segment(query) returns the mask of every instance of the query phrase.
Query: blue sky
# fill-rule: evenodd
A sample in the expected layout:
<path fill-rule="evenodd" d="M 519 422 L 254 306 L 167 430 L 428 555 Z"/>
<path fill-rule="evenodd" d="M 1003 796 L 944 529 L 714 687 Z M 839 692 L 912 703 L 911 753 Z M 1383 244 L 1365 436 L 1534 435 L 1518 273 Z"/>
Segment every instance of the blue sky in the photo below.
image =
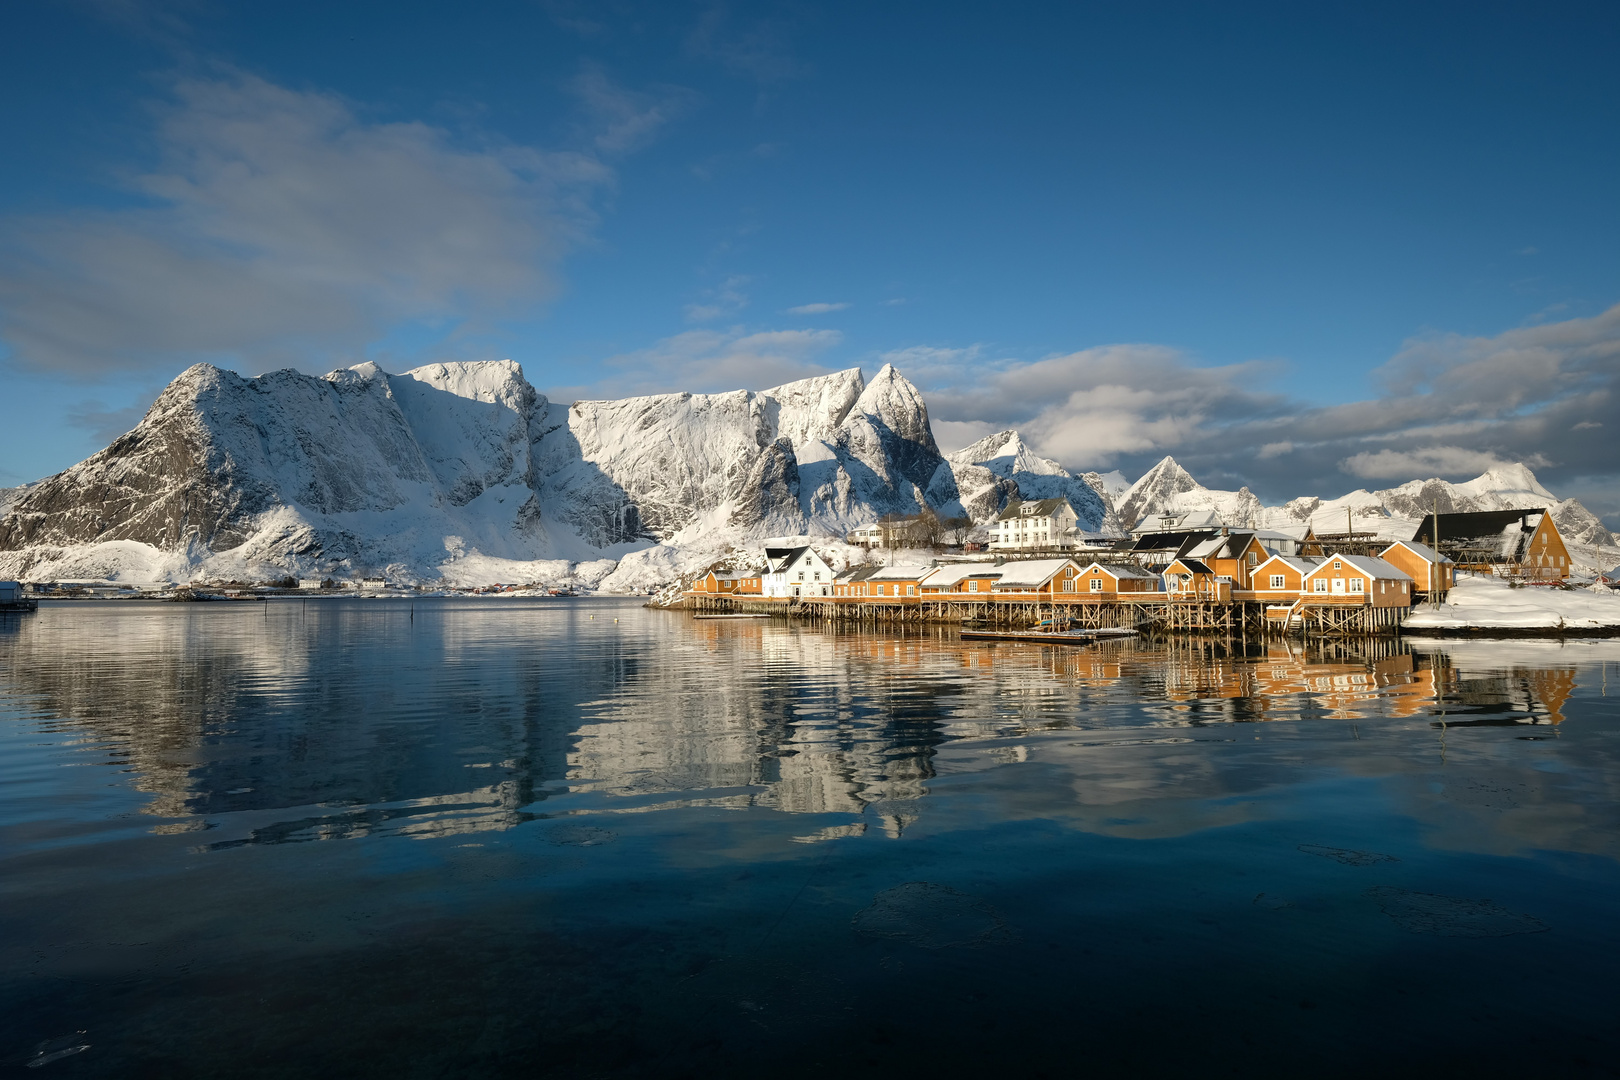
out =
<path fill-rule="evenodd" d="M 513 357 L 555 399 L 766 386 L 805 374 L 892 361 L 923 387 L 946 446 L 1009 425 L 1070 467 L 1139 471 L 1169 452 L 1210 485 L 1249 484 L 1269 500 L 1438 475 L 1462 480 L 1495 461 L 1529 459 L 1545 481 L 1620 524 L 1613 385 L 1620 372 L 1620 64 L 1620 10 L 1611 5 L 1103 5 L 490 3 L 481 5 L 100 2 L 17 5 L 0 47 L 0 385 L 26 406 L 0 429 L 0 485 L 66 468 L 130 425 L 168 379 L 200 359 L 251 374 L 291 365 L 314 373 L 370 358 L 395 371 L 438 359 Z"/>

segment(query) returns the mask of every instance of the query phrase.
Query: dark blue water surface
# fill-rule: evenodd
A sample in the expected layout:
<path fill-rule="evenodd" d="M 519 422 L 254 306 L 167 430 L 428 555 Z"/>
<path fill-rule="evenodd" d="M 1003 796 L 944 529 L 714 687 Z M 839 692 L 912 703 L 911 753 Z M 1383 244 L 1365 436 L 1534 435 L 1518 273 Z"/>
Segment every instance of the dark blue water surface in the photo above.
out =
<path fill-rule="evenodd" d="M 962 642 L 947 628 L 879 635 L 758 621 L 706 621 L 609 600 L 328 601 L 212 604 L 60 603 L 0 624 L 0 1064 L 97 1077 L 785 1076 L 1366 1075 L 1614 1076 L 1619 1068 L 1620 643 L 1537 642 L 1347 647 L 1121 642 L 1081 650 Z"/>

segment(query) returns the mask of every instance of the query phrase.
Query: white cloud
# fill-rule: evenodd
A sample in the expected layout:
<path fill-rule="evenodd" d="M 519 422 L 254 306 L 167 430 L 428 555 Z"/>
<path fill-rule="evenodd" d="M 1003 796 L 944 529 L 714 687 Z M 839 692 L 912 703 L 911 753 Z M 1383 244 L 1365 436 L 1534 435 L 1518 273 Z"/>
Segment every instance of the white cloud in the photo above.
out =
<path fill-rule="evenodd" d="M 715 288 L 704 291 L 705 302 L 685 306 L 685 317 L 688 322 L 707 322 L 723 317 L 736 315 L 749 305 L 749 296 L 743 289 L 751 280 L 750 276 L 732 275 Z"/>
<path fill-rule="evenodd" d="M 832 329 L 751 332 L 735 327 L 729 331 L 695 329 L 661 340 L 650 348 L 610 357 L 605 365 L 619 373 L 588 388 L 593 396 L 602 397 L 682 391 L 717 392 L 742 388 L 761 389 L 802 378 L 826 373 L 829 369 L 815 359 L 842 341 L 842 334 Z"/>
<path fill-rule="evenodd" d="M 694 106 L 698 95 L 684 87 L 662 86 L 652 93 L 631 90 L 612 81 L 600 67 L 587 63 L 572 82 L 571 89 L 586 108 L 589 129 L 596 131 L 592 140 L 598 150 L 609 155 L 626 153 L 649 143 L 660 130 Z"/>
<path fill-rule="evenodd" d="M 1340 467 L 1346 472 L 1359 477 L 1377 479 L 1410 479 L 1416 477 L 1475 475 L 1511 463 L 1492 453 L 1453 446 L 1433 446 L 1408 451 L 1384 450 L 1356 454 L 1344 460 Z M 1526 460 L 1526 464 L 1534 466 L 1545 464 L 1537 455 L 1537 460 Z"/>
<path fill-rule="evenodd" d="M 814 315 L 825 314 L 844 310 L 850 308 L 852 304 L 845 302 L 830 303 L 824 302 L 819 302 L 801 305 L 787 309 L 786 313 L 797 315 Z"/>
<path fill-rule="evenodd" d="M 464 146 L 443 129 L 419 123 L 371 123 L 334 95 L 289 90 L 251 75 L 178 81 L 157 130 L 161 167 L 130 182 L 144 204 L 126 209 L 12 220 L 0 232 L 0 333 L 18 361 L 79 374 L 208 360 L 262 367 L 282 362 L 328 364 L 352 355 L 401 322 L 465 329 L 505 316 L 528 315 L 554 293 L 557 262 L 595 223 L 588 198 L 613 175 L 590 155 L 508 146 Z"/>

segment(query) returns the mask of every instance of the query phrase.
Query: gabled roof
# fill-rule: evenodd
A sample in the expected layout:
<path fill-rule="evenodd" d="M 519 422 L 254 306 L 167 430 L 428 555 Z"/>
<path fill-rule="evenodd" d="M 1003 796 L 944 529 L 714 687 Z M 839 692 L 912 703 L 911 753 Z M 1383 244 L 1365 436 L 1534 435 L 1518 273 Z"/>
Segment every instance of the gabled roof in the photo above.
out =
<path fill-rule="evenodd" d="M 1001 568 L 1002 573 L 995 587 L 1037 587 L 1045 584 L 1065 566 L 1074 565 L 1074 561 L 1066 558 L 1023 560 L 1005 563 Z"/>
<path fill-rule="evenodd" d="M 864 581 L 881 568 L 875 565 L 865 565 L 852 567 L 836 575 L 834 579 L 835 583 L 845 584 Z"/>
<path fill-rule="evenodd" d="M 765 555 L 767 563 L 767 568 L 766 572 L 773 573 L 785 571 L 802 557 L 806 553 L 815 554 L 809 545 L 793 547 L 765 547 Z"/>
<path fill-rule="evenodd" d="M 751 572 L 735 570 L 720 571 L 722 570 L 711 570 L 707 576 L 712 576 L 719 580 L 737 580 L 752 576 Z"/>
<path fill-rule="evenodd" d="M 1376 579 L 1402 580 L 1413 581 L 1410 575 L 1382 559 L 1376 557 L 1333 553 L 1323 558 L 1320 562 L 1307 576 L 1315 576 L 1325 571 L 1331 574 L 1333 561 L 1342 561 L 1350 565 Z"/>
<path fill-rule="evenodd" d="M 1450 557 L 1438 554 L 1435 550 L 1423 543 L 1413 540 L 1402 540 L 1391 544 L 1385 551 L 1397 546 L 1405 548 L 1429 563 L 1449 563 L 1453 561 Z"/>
<path fill-rule="evenodd" d="M 1060 506 L 1065 507 L 1073 514 L 1073 509 L 1063 496 L 1040 500 L 1010 500 L 997 520 L 1010 520 L 1034 517 L 1049 517 L 1058 511 Z"/>
<path fill-rule="evenodd" d="M 1245 530 L 1232 532 L 1226 535 L 1217 535 L 1187 548 L 1182 555 L 1204 560 L 1212 558 L 1239 558 L 1256 537 L 1253 532 Z"/>
<path fill-rule="evenodd" d="M 1004 567 L 989 563 L 954 563 L 941 566 L 931 572 L 923 579 L 923 583 L 935 588 L 947 588 L 970 578 L 1000 578 Z"/>
<path fill-rule="evenodd" d="M 1172 561 L 1171 566 L 1178 562 L 1185 568 L 1195 574 L 1213 574 L 1213 570 L 1205 563 L 1197 559 L 1183 556 Z"/>
<path fill-rule="evenodd" d="M 1520 524 L 1527 531 L 1534 529 L 1545 512 L 1545 508 L 1526 509 L 1456 513 L 1443 513 L 1439 515 L 1439 542 L 1443 545 L 1462 541 L 1498 537 L 1507 527 Z M 1434 544 L 1434 513 L 1425 516 L 1411 539 Z"/>
<path fill-rule="evenodd" d="M 1222 522 L 1218 513 L 1212 509 L 1208 510 L 1179 513 L 1174 512 L 1145 515 L 1131 530 L 1134 534 L 1196 530 L 1207 530 L 1220 527 Z"/>
<path fill-rule="evenodd" d="M 896 580 L 901 581 L 918 581 L 929 573 L 931 567 L 918 565 L 877 566 L 865 580 L 882 581 Z"/>
<path fill-rule="evenodd" d="M 1278 554 L 1273 554 L 1253 568 L 1252 575 L 1258 577 L 1268 564 L 1275 562 L 1280 562 L 1295 570 L 1303 575 L 1309 574 L 1322 561 L 1320 557 L 1297 556 L 1286 556 Z"/>
<path fill-rule="evenodd" d="M 1092 567 L 1096 567 L 1116 579 L 1131 579 L 1154 580 L 1158 576 L 1132 564 L 1110 563 L 1103 563 L 1099 561 L 1093 561 L 1082 568 L 1082 575 L 1088 574 Z"/>

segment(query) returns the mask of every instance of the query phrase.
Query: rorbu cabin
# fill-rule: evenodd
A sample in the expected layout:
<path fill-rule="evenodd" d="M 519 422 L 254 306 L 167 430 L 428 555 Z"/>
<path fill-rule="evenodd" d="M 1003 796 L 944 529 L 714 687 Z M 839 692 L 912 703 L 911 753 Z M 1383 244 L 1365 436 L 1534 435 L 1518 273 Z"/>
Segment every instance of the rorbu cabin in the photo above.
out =
<path fill-rule="evenodd" d="M 1108 600 L 1117 598 L 1122 594 L 1140 594 L 1157 592 L 1158 576 L 1135 565 L 1119 563 L 1103 563 L 1095 561 L 1080 569 L 1074 580 L 1074 599 Z"/>
<path fill-rule="evenodd" d="M 739 587 L 743 580 L 749 576 L 746 572 L 734 571 L 711 570 L 694 583 L 692 591 L 716 595 L 732 595 L 741 591 Z"/>
<path fill-rule="evenodd" d="M 1322 560 L 1304 579 L 1305 589 L 1303 597 L 1308 604 L 1344 604 L 1380 607 L 1411 607 L 1414 580 L 1398 567 L 1378 557 L 1333 553 Z"/>
<path fill-rule="evenodd" d="M 837 575 L 834 580 L 833 594 L 835 598 L 858 598 L 866 595 L 866 580 L 881 567 L 873 565 L 851 567 Z"/>
<path fill-rule="evenodd" d="M 1553 520 L 1543 507 L 1537 509 L 1431 514 L 1423 519 L 1412 539 L 1450 557 L 1458 569 L 1536 581 L 1561 582 L 1570 575 L 1570 554 Z"/>
<path fill-rule="evenodd" d="M 977 599 L 989 599 L 996 581 L 1002 576 L 1004 567 L 993 563 L 955 563 L 941 566 L 928 573 L 920 582 L 920 592 L 926 596 Z"/>
<path fill-rule="evenodd" d="M 1232 531 L 1223 529 L 1221 534 L 1191 546 L 1180 553 L 1181 557 L 1194 559 L 1207 565 L 1216 576 L 1229 578 L 1237 589 L 1248 589 L 1251 570 L 1270 555 L 1254 531 Z"/>
<path fill-rule="evenodd" d="M 1209 564 L 1193 557 L 1182 557 L 1174 560 L 1164 569 L 1163 575 L 1167 597 L 1172 601 L 1203 601 L 1230 602 L 1233 582 L 1229 576 L 1217 574 Z"/>
<path fill-rule="evenodd" d="M 1379 557 L 1407 573 L 1414 581 L 1414 593 L 1426 596 L 1444 596 L 1454 584 L 1455 565 L 1452 559 L 1417 541 L 1398 541 L 1382 551 Z"/>
<path fill-rule="evenodd" d="M 1081 568 L 1070 558 L 1014 561 L 1001 566 L 1002 575 L 993 583 L 993 593 L 998 596 L 1006 595 L 1034 598 L 1041 597 L 1048 598 L 1075 590 L 1075 582 Z"/>
<path fill-rule="evenodd" d="M 888 566 L 876 568 L 865 579 L 866 597 L 892 601 L 907 598 L 915 599 L 919 596 L 921 580 L 931 572 L 930 567 L 912 565 L 908 566 Z"/>
<path fill-rule="evenodd" d="M 1299 556 L 1273 555 L 1256 566 L 1250 575 L 1250 591 L 1254 600 L 1265 602 L 1292 602 L 1298 599 L 1305 587 L 1304 578 L 1319 565 L 1320 559 Z"/>

